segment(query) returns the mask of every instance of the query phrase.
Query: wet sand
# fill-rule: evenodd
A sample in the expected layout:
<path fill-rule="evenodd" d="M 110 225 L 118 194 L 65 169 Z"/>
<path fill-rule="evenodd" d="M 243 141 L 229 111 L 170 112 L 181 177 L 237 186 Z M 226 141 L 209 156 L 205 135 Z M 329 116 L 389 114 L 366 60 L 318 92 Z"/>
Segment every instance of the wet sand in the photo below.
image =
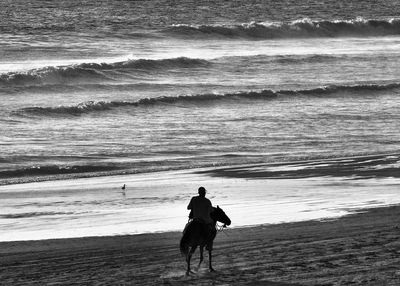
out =
<path fill-rule="evenodd" d="M 365 179 L 376 178 L 400 178 L 399 166 L 400 154 L 396 153 L 387 153 L 389 154 L 368 155 L 337 158 L 330 158 L 301 161 L 274 163 L 268 163 L 252 164 L 240 166 L 232 166 L 217 168 L 210 168 L 196 173 L 219 177 L 235 178 L 266 179 L 297 179 L 304 178 L 327 177 L 325 176 L 333 177 Z"/>
<path fill-rule="evenodd" d="M 350 215 L 336 220 L 324 221 L 311 221 L 244 228 L 230 229 L 218 234 L 215 243 L 213 265 L 217 272 L 209 273 L 207 269 L 208 259 L 207 254 L 201 268 L 189 277 L 185 277 L 185 263 L 178 249 L 180 233 L 176 232 L 122 236 L 67 239 L 0 243 L 0 285 L 7 285 L 400 285 L 400 205 L 382 208 L 372 209 L 367 212 Z M 198 262 L 198 251 L 196 251 L 193 262 Z"/>

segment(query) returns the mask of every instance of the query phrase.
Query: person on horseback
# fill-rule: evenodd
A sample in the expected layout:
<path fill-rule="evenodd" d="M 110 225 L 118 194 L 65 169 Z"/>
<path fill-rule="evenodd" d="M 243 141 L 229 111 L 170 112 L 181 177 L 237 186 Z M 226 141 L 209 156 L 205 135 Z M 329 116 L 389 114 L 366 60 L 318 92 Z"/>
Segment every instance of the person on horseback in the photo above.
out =
<path fill-rule="evenodd" d="M 216 232 L 214 222 L 210 215 L 212 213 L 213 209 L 211 202 L 206 196 L 206 189 L 203 187 L 199 187 L 198 192 L 199 195 L 191 198 L 189 205 L 188 204 L 187 209 L 192 211 L 189 216 L 193 221 L 197 221 L 201 222 L 204 226 L 204 232 L 209 239 L 215 238 Z M 210 246 L 205 249 L 212 248 L 212 243 Z"/>
<path fill-rule="evenodd" d="M 192 211 L 193 219 L 199 220 L 207 224 L 213 223 L 213 222 L 210 215 L 213 209 L 212 210 L 212 205 L 210 200 L 209 199 L 205 197 L 206 193 L 206 189 L 203 187 L 199 187 L 198 192 L 199 195 L 191 198 L 189 205 L 188 204 L 187 209 Z"/>
<path fill-rule="evenodd" d="M 200 260 L 197 268 L 199 268 L 203 260 L 203 251 L 204 247 L 208 250 L 209 258 L 209 270 L 214 271 L 212 264 L 212 260 L 213 242 L 217 234 L 217 222 L 222 222 L 225 227 L 231 224 L 231 220 L 219 206 L 215 207 L 212 207 L 211 201 L 205 197 L 206 193 L 206 189 L 203 187 L 198 188 L 198 196 L 192 197 L 188 206 L 187 209 L 191 211 L 189 215 L 189 221 L 185 226 L 179 246 L 182 254 L 186 258 L 187 266 L 186 276 L 192 273 L 190 265 L 191 258 L 197 247 L 200 249 Z"/>

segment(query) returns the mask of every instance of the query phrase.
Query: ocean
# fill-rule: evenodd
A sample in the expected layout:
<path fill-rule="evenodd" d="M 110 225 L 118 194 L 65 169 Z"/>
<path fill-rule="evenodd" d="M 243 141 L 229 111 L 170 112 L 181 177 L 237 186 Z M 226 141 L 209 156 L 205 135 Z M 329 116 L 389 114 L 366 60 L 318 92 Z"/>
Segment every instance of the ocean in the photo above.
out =
<path fill-rule="evenodd" d="M 36 193 L 24 187 L 40 181 L 135 174 L 157 177 L 158 172 L 184 172 L 206 168 L 229 168 L 236 166 L 260 164 L 281 164 L 282 168 L 294 162 L 322 162 L 315 171 L 293 177 L 320 178 L 324 176 L 354 178 L 363 173 L 362 179 L 393 179 L 399 177 L 400 155 L 400 67 L 400 6 L 397 1 L 330 1 L 326 0 L 244 1 L 134 1 L 78 0 L 36 1 L 15 0 L 0 2 L 0 181 L 3 204 L 0 216 L 4 229 L 16 221 L 29 225 L 35 216 L 60 215 L 56 207 L 43 211 L 30 207 L 28 211 L 19 209 L 20 191 L 10 192 L 20 186 L 29 194 Z M 322 167 L 331 162 L 343 162 L 332 166 L 340 172 L 328 172 Z M 344 162 L 353 158 L 362 158 L 350 169 Z M 266 178 L 287 177 L 287 173 L 264 174 Z M 176 197 L 183 206 L 188 197 Z M 62 212 L 64 221 L 73 210 Z M 101 235 L 120 232 L 104 230 Z M 57 201 L 63 201 L 55 189 Z M 133 232 L 145 232 L 144 226 Z M 395 180 L 392 191 L 399 187 Z M 52 196 L 50 191 L 43 198 Z"/>

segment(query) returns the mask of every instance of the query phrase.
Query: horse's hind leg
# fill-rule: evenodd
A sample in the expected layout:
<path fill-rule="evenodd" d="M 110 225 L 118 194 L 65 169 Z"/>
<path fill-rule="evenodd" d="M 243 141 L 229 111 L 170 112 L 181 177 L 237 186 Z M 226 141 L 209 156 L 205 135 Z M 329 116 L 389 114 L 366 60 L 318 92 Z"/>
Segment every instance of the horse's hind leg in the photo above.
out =
<path fill-rule="evenodd" d="M 188 274 L 193 273 L 191 270 L 190 265 L 190 261 L 192 256 L 195 251 L 197 246 L 195 247 L 191 247 L 189 252 L 188 252 L 186 260 L 187 260 L 187 268 L 186 275 L 190 275 Z"/>

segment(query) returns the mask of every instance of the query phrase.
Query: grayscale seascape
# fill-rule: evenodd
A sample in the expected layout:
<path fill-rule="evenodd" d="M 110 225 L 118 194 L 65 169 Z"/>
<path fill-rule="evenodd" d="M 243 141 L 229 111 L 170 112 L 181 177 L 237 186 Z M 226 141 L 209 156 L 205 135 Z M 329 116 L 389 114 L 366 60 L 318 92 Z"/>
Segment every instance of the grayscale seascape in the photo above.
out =
<path fill-rule="evenodd" d="M 362 210 L 399 204 L 400 166 L 400 6 L 398 1 L 305 1 L 188 1 L 133 1 L 79 0 L 35 1 L 0 1 L 0 242 L 162 233 L 182 230 L 187 220 L 187 203 L 200 185 L 205 185 L 212 203 L 221 205 L 232 220 L 232 229 L 252 226 L 338 218 Z M 323 285 L 325 279 L 315 283 L 309 278 L 291 280 L 289 275 L 282 281 L 303 282 L 307 285 Z M 163 280 L 176 277 L 164 273 Z"/>

